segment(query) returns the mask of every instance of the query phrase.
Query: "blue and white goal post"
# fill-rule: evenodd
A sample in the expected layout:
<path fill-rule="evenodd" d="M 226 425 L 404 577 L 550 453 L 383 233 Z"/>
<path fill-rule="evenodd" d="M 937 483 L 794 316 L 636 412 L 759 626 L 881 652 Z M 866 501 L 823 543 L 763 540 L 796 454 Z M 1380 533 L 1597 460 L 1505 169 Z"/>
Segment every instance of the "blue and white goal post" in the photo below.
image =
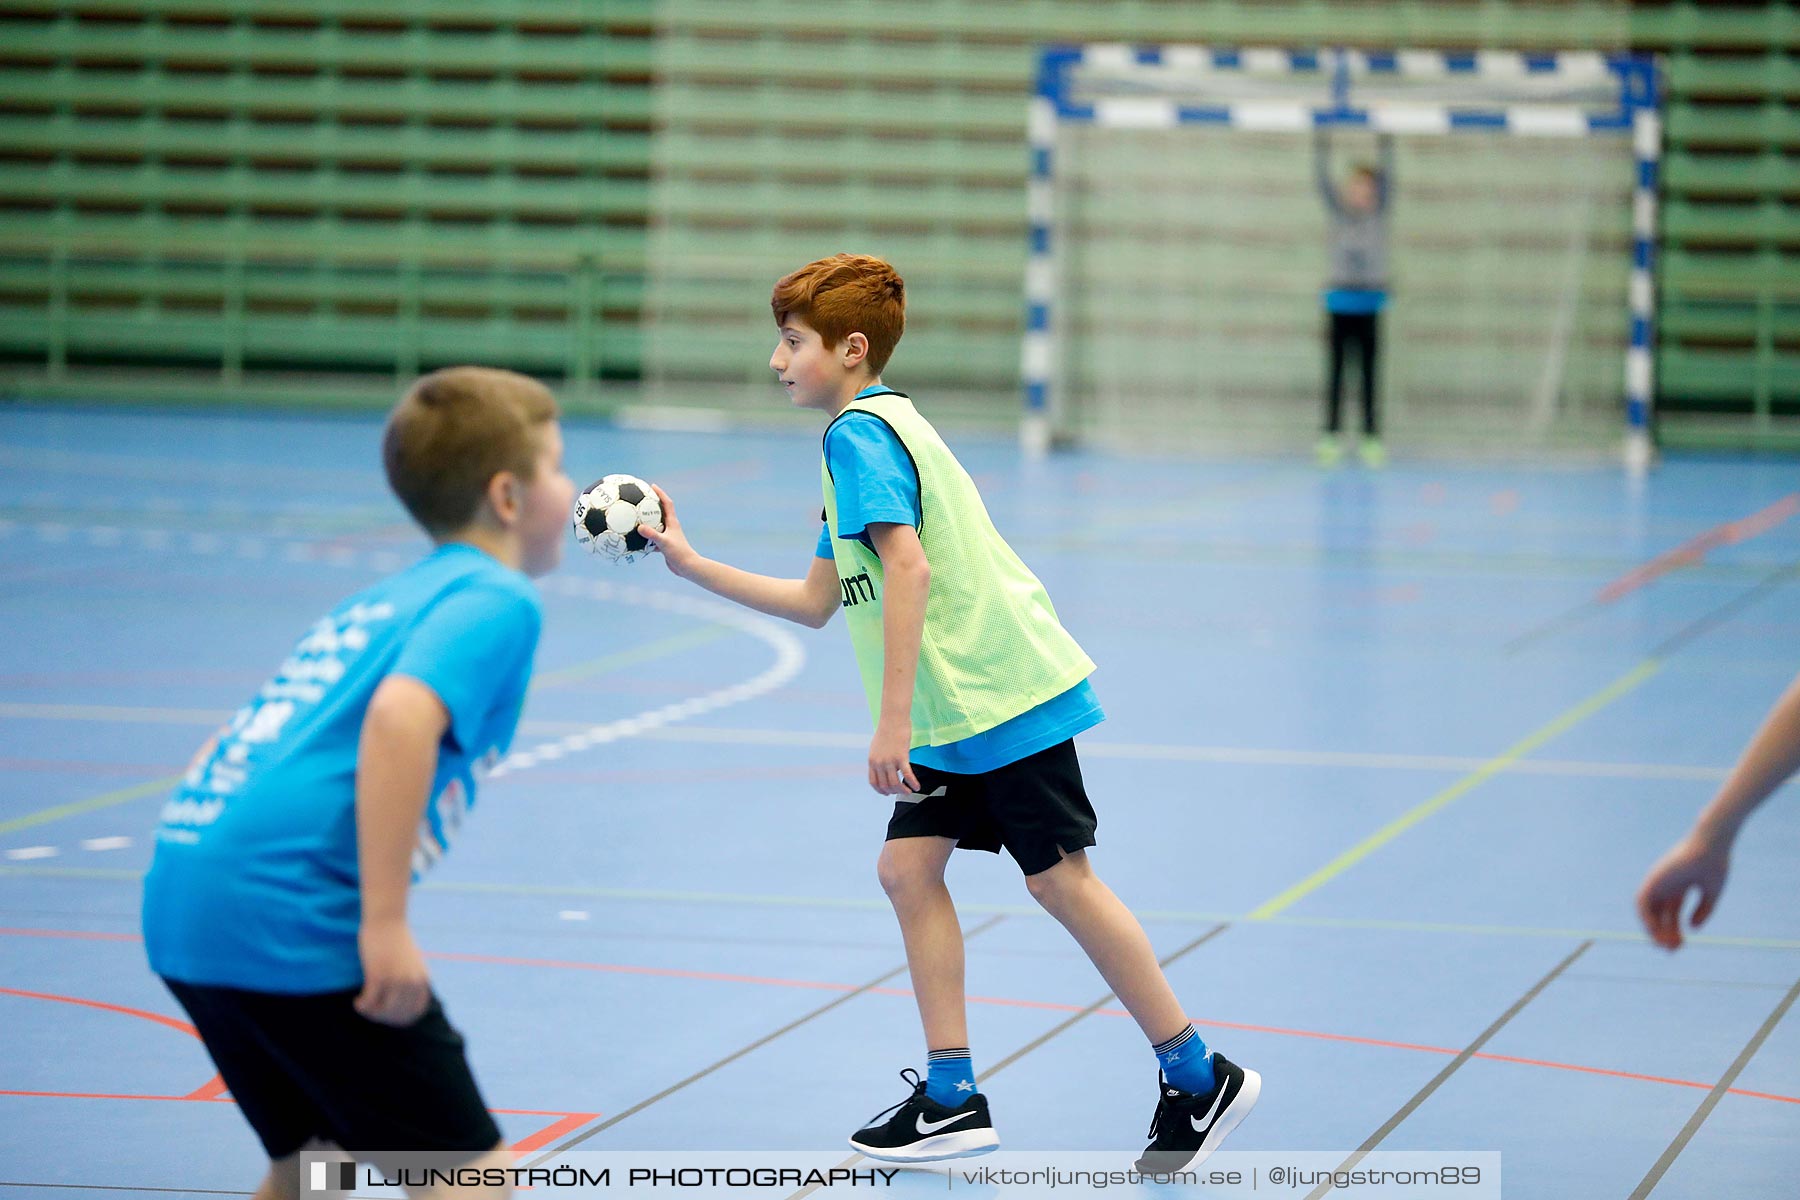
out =
<path fill-rule="evenodd" d="M 1395 304 L 1416 333 L 1462 303 L 1462 332 L 1412 338 L 1415 346 L 1437 341 L 1437 366 L 1401 363 L 1418 407 L 1448 394 L 1446 421 L 1484 408 L 1470 365 L 1458 366 L 1451 351 L 1460 336 L 1467 358 L 1520 362 L 1513 392 L 1542 391 L 1505 418 L 1520 430 L 1562 420 L 1580 355 L 1604 362 L 1580 365 L 1586 430 L 1619 429 L 1618 347 L 1622 347 L 1625 457 L 1640 466 L 1651 459 L 1658 179 L 1663 133 L 1658 63 L 1652 57 L 1620 53 L 1253 48 L 1099 44 L 1042 49 L 1030 112 L 1022 441 L 1029 453 L 1079 433 L 1069 379 L 1132 381 L 1138 362 L 1159 353 L 1146 338 L 1153 324 L 1188 378 L 1230 371 L 1242 345 L 1260 345 L 1258 372 L 1221 383 L 1215 418 L 1280 411 L 1291 440 L 1304 392 L 1316 407 L 1320 379 L 1319 300 L 1326 258 L 1308 143 L 1389 142 L 1424 171 L 1400 171 L 1396 239 L 1417 235 L 1422 246 L 1397 284 Z M 1132 300 L 1165 259 L 1187 255 L 1216 224 L 1253 221 L 1194 274 L 1263 298 L 1201 300 L 1201 280 L 1173 276 L 1189 299 L 1153 309 L 1140 298 L 1129 330 L 1071 348 L 1070 338 L 1094 337 L 1094 289 L 1110 271 L 1120 301 Z M 1211 303 L 1223 313 L 1213 350 L 1182 351 L 1176 341 L 1183 315 Z M 1214 187 L 1222 165 L 1263 154 L 1259 195 L 1232 197 Z M 1145 199 L 1158 173 L 1138 165 L 1192 170 L 1162 201 Z M 1466 271 L 1484 274 L 1439 300 L 1440 277 Z M 1454 227 L 1522 223 L 1492 251 L 1481 228 Z M 1196 141 L 1213 146 L 1211 165 L 1182 166 Z M 1081 183 L 1070 183 L 1073 156 L 1096 160 Z M 1535 196 L 1519 176 L 1545 171 Z M 1242 249 L 1257 241 L 1286 243 L 1282 251 Z M 1489 338 L 1478 326 L 1513 323 Z M 1457 297 L 1485 287 L 1488 294 L 1465 303 Z M 1499 196 L 1485 219 L 1478 200 Z M 1274 294 L 1273 275 L 1292 293 Z"/>

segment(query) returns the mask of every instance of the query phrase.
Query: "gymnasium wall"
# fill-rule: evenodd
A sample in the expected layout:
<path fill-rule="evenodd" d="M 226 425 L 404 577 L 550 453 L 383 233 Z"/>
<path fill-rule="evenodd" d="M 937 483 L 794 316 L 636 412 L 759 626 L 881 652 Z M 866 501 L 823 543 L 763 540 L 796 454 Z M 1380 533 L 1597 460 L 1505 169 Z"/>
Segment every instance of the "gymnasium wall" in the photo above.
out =
<path fill-rule="evenodd" d="M 577 406 L 648 398 L 719 406 L 762 402 L 769 280 L 805 258 L 849 246 L 892 255 L 904 265 L 915 295 L 906 348 L 909 381 L 960 395 L 968 419 L 1004 423 L 1015 405 L 1024 220 L 1023 115 L 1036 44 L 1051 40 L 1649 49 L 1668 54 L 1671 87 L 1662 309 L 1665 407 L 1728 416 L 1727 437 L 1800 406 L 1800 58 L 1800 22 L 1790 4 L 1413 2 L 1160 0 L 907 0 L 490 0 L 104 0 L 56 5 L 22 0 L 0 15 L 0 384 L 6 394 L 376 403 L 420 367 L 478 357 L 561 379 Z"/>

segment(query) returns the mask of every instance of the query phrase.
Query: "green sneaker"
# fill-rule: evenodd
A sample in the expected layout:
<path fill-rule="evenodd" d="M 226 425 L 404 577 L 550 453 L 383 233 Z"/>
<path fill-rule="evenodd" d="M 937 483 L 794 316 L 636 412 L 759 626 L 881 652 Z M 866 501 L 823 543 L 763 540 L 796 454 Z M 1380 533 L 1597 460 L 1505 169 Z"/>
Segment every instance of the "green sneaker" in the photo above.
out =
<path fill-rule="evenodd" d="M 1381 442 L 1375 438 L 1365 438 L 1360 442 L 1359 453 L 1363 464 L 1372 469 L 1378 469 L 1386 465 L 1387 459 L 1387 454 Z"/>
<path fill-rule="evenodd" d="M 1320 439 L 1315 446 L 1315 457 L 1319 466 L 1328 468 L 1336 465 L 1342 457 L 1343 451 L 1340 443 L 1337 438 L 1328 436 Z"/>

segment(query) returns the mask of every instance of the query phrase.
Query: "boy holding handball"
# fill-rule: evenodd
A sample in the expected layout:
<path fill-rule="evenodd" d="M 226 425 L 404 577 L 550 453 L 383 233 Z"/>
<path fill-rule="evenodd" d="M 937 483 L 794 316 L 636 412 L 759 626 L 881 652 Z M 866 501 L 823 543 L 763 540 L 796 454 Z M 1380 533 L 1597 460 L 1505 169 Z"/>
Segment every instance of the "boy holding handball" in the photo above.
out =
<path fill-rule="evenodd" d="M 298 1155 L 307 1146 L 336 1145 L 356 1157 L 384 1151 L 434 1151 L 448 1167 L 505 1167 L 511 1158 L 472 1078 L 460 1035 L 445 1017 L 405 918 L 409 884 L 445 852 L 474 800 L 476 780 L 510 744 L 522 707 L 542 620 L 533 578 L 559 561 L 575 487 L 564 472 L 555 400 L 541 384 L 512 372 L 460 366 L 418 380 L 390 415 L 382 448 L 388 483 L 437 548 L 422 560 L 349 598 L 311 628 L 262 690 L 200 754 L 164 808 L 144 892 L 143 931 L 150 964 L 186 1010 L 226 1084 L 272 1161 L 257 1199 L 299 1196 Z M 499 1195 L 505 1188 L 476 1188 L 450 1194 Z"/>
<path fill-rule="evenodd" d="M 777 282 L 770 302 L 780 337 L 769 364 L 796 404 L 829 417 L 823 440 L 824 523 L 809 573 L 799 581 L 756 575 L 700 556 L 688 542 L 668 496 L 661 492 L 665 530 L 641 526 L 676 575 L 752 609 L 819 628 L 843 607 L 875 726 L 868 757 L 868 783 L 896 799 L 877 873 L 899 919 L 928 1051 L 926 1076 L 904 1071 L 914 1092 L 849 1139 L 861 1153 L 887 1161 L 925 1161 L 987 1152 L 999 1145 L 967 1046 L 962 933 L 943 873 L 955 848 L 1010 852 L 1032 896 L 1069 931 L 1129 1011 L 1153 1047 L 1162 1075 L 1150 1144 L 1137 1164 L 1146 1174 L 1177 1171 L 1208 1156 L 1258 1100 L 1261 1078 L 1207 1049 L 1176 999 L 1136 918 L 1096 875 L 1086 855 L 1097 828 L 1071 739 L 1104 719 L 1087 678 L 1094 665 L 1059 623 L 1043 587 L 996 531 L 969 475 L 907 396 L 884 385 L 880 375 L 904 329 L 904 283 L 888 262 L 841 253 L 809 264 Z"/>

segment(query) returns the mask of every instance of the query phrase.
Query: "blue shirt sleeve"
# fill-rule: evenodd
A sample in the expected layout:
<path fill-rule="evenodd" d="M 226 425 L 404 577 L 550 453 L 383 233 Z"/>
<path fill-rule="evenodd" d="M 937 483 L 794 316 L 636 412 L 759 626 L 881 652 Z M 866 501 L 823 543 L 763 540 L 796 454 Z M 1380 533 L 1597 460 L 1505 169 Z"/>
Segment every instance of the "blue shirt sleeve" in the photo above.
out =
<path fill-rule="evenodd" d="M 825 453 L 837 498 L 838 536 L 868 542 L 867 525 L 880 522 L 918 526 L 921 516 L 918 474 L 910 454 L 886 422 L 870 414 L 857 412 L 847 415 L 832 426 L 825 440 Z"/>
<path fill-rule="evenodd" d="M 819 558 L 834 559 L 835 557 L 832 547 L 828 524 L 822 523 L 820 532 L 815 551 L 815 556 Z"/>
<path fill-rule="evenodd" d="M 481 743 L 486 735 L 504 752 L 512 734 L 512 728 L 491 728 L 489 720 L 524 694 L 541 626 L 541 613 L 535 598 L 522 592 L 498 587 L 475 585 L 455 591 L 436 603 L 407 634 L 406 642 L 390 672 L 418 679 L 438 696 L 450 715 L 449 736 L 466 755 L 483 755 L 490 747 Z"/>

